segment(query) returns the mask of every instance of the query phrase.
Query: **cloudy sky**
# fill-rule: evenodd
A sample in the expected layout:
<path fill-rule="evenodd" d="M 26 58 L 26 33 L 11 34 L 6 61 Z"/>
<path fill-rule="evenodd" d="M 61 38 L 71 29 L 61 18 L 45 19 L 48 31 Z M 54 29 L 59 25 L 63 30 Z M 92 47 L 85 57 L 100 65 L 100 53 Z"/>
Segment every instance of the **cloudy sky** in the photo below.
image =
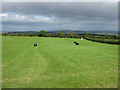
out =
<path fill-rule="evenodd" d="M 29 31 L 52 30 L 79 30 L 83 31 L 98 30 L 102 30 L 112 31 L 110 30 L 117 31 L 118 29 L 118 3 L 116 2 L 74 2 L 3 2 L 2 5 L 2 13 L 0 13 L 0 17 L 2 17 L 2 30 L 5 31 Z"/>

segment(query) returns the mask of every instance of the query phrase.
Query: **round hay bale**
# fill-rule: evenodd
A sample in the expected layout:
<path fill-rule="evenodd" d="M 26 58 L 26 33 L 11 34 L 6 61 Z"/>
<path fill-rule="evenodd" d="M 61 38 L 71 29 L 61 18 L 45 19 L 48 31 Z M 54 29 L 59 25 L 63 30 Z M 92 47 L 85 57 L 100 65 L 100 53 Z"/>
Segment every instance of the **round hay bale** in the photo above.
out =
<path fill-rule="evenodd" d="M 37 43 L 34 43 L 34 46 L 37 46 Z"/>

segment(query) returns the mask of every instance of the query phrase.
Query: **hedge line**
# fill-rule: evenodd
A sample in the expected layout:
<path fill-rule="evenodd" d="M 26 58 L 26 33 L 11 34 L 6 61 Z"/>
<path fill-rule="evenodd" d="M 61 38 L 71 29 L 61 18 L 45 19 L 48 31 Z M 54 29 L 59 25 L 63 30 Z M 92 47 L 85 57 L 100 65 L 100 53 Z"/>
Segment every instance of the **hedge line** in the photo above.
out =
<path fill-rule="evenodd" d="M 114 44 L 120 45 L 120 41 L 119 40 L 117 41 L 110 39 L 107 40 L 103 39 L 99 39 L 89 38 L 85 38 L 86 40 L 90 40 L 90 41 L 103 43 Z"/>

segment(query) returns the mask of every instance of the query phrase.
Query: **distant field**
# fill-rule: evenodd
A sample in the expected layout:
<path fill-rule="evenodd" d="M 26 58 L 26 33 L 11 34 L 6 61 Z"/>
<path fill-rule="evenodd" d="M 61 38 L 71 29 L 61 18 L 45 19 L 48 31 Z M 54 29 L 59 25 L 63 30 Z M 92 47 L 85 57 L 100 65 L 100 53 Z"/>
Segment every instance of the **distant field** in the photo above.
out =
<path fill-rule="evenodd" d="M 63 38 L 59 38 L 37 37 L 31 37 L 3 36 L 2 41 L 2 84 L 3 88 L 108 88 L 113 88 L 118 87 L 118 45 L 105 44 L 84 40 L 77 39 Z M 80 45 L 78 46 L 74 45 L 74 41 L 78 41 Z M 38 43 L 38 46 L 36 47 L 33 46 L 34 43 Z"/>

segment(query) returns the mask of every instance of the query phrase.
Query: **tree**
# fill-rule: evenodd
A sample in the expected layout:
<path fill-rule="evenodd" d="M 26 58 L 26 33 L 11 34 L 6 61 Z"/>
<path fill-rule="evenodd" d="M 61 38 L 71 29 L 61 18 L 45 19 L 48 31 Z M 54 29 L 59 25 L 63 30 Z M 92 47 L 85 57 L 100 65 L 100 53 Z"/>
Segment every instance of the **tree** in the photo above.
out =
<path fill-rule="evenodd" d="M 45 38 L 46 34 L 46 31 L 45 30 L 41 30 L 39 34 L 37 35 L 40 36 L 44 36 Z"/>
<path fill-rule="evenodd" d="M 2 35 L 7 36 L 8 36 L 8 33 L 5 33 Z"/>
<path fill-rule="evenodd" d="M 27 34 L 25 33 L 23 33 L 23 36 L 27 36 Z"/>
<path fill-rule="evenodd" d="M 51 34 L 51 37 L 55 37 L 56 35 L 55 34 Z"/>
<path fill-rule="evenodd" d="M 15 33 L 16 36 L 19 36 L 19 33 Z"/>
<path fill-rule="evenodd" d="M 83 38 L 83 35 L 80 35 L 80 38 Z"/>
<path fill-rule="evenodd" d="M 52 37 L 52 34 L 51 33 L 47 33 L 46 37 L 47 36 L 48 37 Z"/>
<path fill-rule="evenodd" d="M 22 33 L 18 33 L 18 36 L 22 36 Z"/>
<path fill-rule="evenodd" d="M 88 33 L 84 32 L 83 35 L 83 37 L 88 37 L 89 36 Z"/>
<path fill-rule="evenodd" d="M 118 36 L 118 39 L 120 39 L 120 33 Z"/>
<path fill-rule="evenodd" d="M 35 36 L 31 33 L 27 34 L 30 36 Z"/>
<path fill-rule="evenodd" d="M 15 33 L 15 36 L 22 36 L 22 33 Z"/>
<path fill-rule="evenodd" d="M 10 33 L 10 36 L 15 36 L 15 34 L 14 33 Z"/>
<path fill-rule="evenodd" d="M 68 38 L 73 38 L 74 32 L 72 30 L 68 32 L 67 35 Z"/>
<path fill-rule="evenodd" d="M 34 33 L 34 36 L 38 36 L 38 33 Z"/>
<path fill-rule="evenodd" d="M 93 38 L 93 34 L 90 34 L 90 38 Z"/>
<path fill-rule="evenodd" d="M 110 37 L 107 35 L 104 36 L 106 40 L 107 39 Z"/>
<path fill-rule="evenodd" d="M 115 35 L 116 34 L 112 35 L 112 39 L 116 39 L 118 37 Z"/>
<path fill-rule="evenodd" d="M 73 34 L 73 37 L 75 38 L 79 38 L 81 37 L 77 34 Z"/>
<path fill-rule="evenodd" d="M 57 32 L 57 37 L 61 38 L 65 37 L 64 33 L 62 32 L 64 31 L 61 31 Z"/>

